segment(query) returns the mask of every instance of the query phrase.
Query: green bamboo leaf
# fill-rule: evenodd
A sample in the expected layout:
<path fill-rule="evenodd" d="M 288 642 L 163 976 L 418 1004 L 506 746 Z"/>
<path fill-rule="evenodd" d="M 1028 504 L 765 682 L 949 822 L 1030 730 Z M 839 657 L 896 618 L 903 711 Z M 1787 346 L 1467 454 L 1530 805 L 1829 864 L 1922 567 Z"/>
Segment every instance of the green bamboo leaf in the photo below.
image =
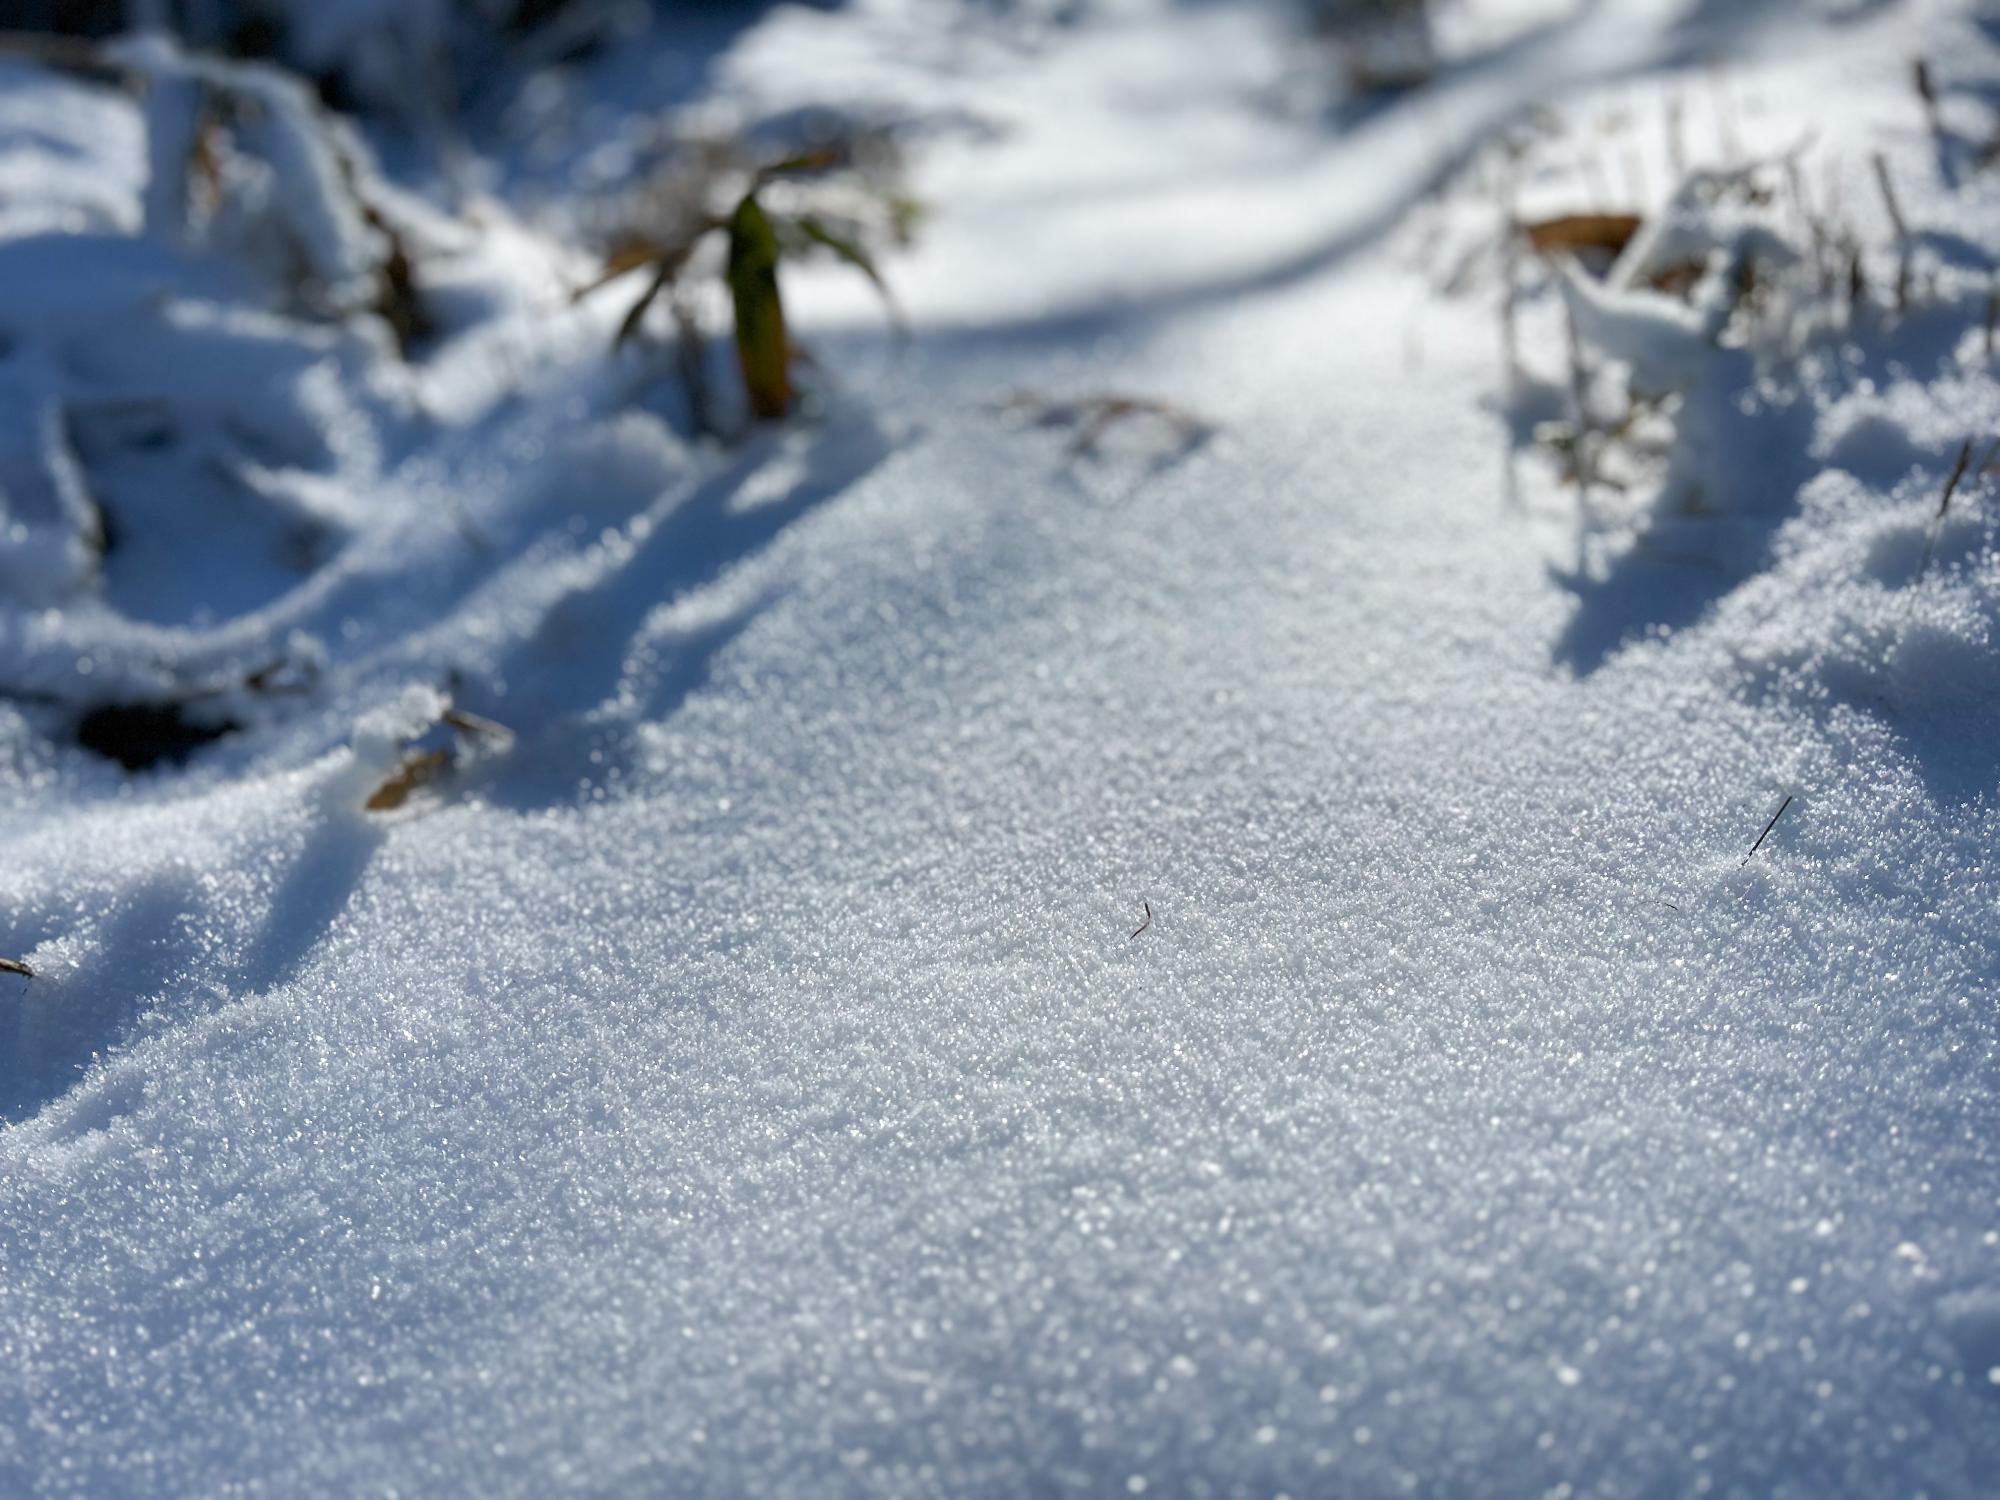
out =
<path fill-rule="evenodd" d="M 752 189 L 740 202 L 730 220 L 726 276 L 734 303 L 736 348 L 752 415 L 762 420 L 785 416 L 794 399 L 789 374 L 790 356 L 777 273 L 782 249 L 775 228 Z"/>
<path fill-rule="evenodd" d="M 829 250 L 864 274 L 876 289 L 882 300 L 891 325 L 900 335 L 907 329 L 899 307 L 872 258 L 854 238 L 837 231 L 816 215 L 800 215 L 793 221 L 798 231 L 811 241 Z"/>

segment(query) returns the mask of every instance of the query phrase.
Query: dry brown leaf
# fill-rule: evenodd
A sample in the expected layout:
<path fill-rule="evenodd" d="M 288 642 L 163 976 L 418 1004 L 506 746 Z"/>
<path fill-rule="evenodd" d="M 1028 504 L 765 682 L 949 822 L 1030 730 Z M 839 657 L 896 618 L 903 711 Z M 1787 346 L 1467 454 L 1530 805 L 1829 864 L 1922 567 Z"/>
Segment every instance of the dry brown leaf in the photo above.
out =
<path fill-rule="evenodd" d="M 1534 249 L 1543 254 L 1597 249 L 1615 256 L 1624 250 L 1641 226 L 1641 216 L 1629 214 L 1575 214 L 1556 217 L 1522 225 L 1522 229 Z"/>
<path fill-rule="evenodd" d="M 366 810 L 376 812 L 393 810 L 402 807 L 413 792 L 435 780 L 450 764 L 453 757 L 449 750 L 440 748 L 406 753 L 394 772 L 381 783 L 364 804 Z"/>

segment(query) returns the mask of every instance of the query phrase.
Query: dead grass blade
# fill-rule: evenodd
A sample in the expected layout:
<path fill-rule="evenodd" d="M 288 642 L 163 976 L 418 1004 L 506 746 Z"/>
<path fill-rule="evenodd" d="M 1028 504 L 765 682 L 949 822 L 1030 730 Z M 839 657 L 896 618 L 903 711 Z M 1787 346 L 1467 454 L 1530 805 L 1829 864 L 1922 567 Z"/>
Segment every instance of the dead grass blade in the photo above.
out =
<path fill-rule="evenodd" d="M 1968 469 L 1973 445 L 1969 437 L 1964 441 L 1943 490 L 1938 508 L 1929 527 L 1924 551 L 1914 581 L 1921 581 L 1928 569 L 1953 497 Z M 1983 475 L 2000 447 L 2000 440 L 1996 440 L 1994 446 L 1989 448 L 1975 476 Z"/>
<path fill-rule="evenodd" d="M 395 810 L 403 806 L 414 792 L 436 780 L 451 764 L 453 757 L 450 749 L 438 748 L 407 752 L 396 769 L 377 787 L 364 804 L 366 811 L 379 812 Z"/>
<path fill-rule="evenodd" d="M 644 315 L 651 305 L 672 284 L 675 268 L 663 264 L 622 320 L 613 338 L 614 350 L 622 347 L 640 328 Z"/>
<path fill-rule="evenodd" d="M 838 232 L 817 215 L 800 215 L 792 221 L 799 233 L 808 240 L 827 249 L 865 275 L 881 297 L 891 324 L 900 336 L 907 331 L 899 306 L 872 258 L 853 237 Z"/>

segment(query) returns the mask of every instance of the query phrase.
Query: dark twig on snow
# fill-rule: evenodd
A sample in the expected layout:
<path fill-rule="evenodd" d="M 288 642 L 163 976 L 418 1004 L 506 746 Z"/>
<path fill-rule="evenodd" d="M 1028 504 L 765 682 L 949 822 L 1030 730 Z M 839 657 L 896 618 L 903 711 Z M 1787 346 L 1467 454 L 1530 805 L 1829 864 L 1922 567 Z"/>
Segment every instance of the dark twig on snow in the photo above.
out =
<path fill-rule="evenodd" d="M 1758 851 L 1794 800 L 1794 796 L 1788 795 L 1777 811 L 1765 826 L 1739 867 L 1746 866 Z"/>
<path fill-rule="evenodd" d="M 1898 242 L 1898 263 L 1895 292 L 1897 312 L 1907 312 L 1911 259 L 1911 243 L 1908 229 L 1895 192 L 1886 157 L 1879 152 L 1873 156 L 1873 165 L 1880 191 Z"/>
<path fill-rule="evenodd" d="M 1944 488 L 1938 508 L 1931 522 L 1924 551 L 1915 581 L 1921 581 L 1928 569 L 1951 501 L 1968 468 L 1973 441 L 1968 438 L 1963 444 Z M 1996 440 L 1995 446 L 1989 448 L 1979 470 L 1983 474 L 1987 465 L 1992 461 L 1996 450 L 2000 450 L 2000 440 Z"/>
<path fill-rule="evenodd" d="M 34 978 L 34 972 L 30 966 L 18 960 L 0 957 L 0 972 L 15 974 L 25 978 Z"/>
<path fill-rule="evenodd" d="M 1587 510 L 1596 476 L 1594 430 L 1589 400 L 1590 378 L 1584 362 L 1583 347 L 1572 302 L 1564 298 L 1566 342 L 1569 363 L 1570 397 L 1574 413 L 1576 444 L 1573 458 L 1581 505 Z"/>
<path fill-rule="evenodd" d="M 1938 96 L 1927 61 L 1920 58 L 1914 62 L 1913 70 L 1915 87 L 1924 109 L 1927 124 L 1934 141 L 1940 173 L 1945 179 L 1948 186 L 1955 185 L 1949 138 L 1940 115 Z"/>
<path fill-rule="evenodd" d="M 1832 295 L 1833 273 L 1828 261 L 1828 234 L 1820 218 L 1814 212 L 1797 156 L 1787 156 L 1783 163 L 1787 184 L 1798 216 L 1810 236 L 1812 249 L 1812 264 L 1817 274 L 1823 295 Z"/>
<path fill-rule="evenodd" d="M 1151 926 L 1153 918 L 1149 902 L 1142 900 L 1145 916 L 1144 922 L 1130 934 L 1128 939 L 1135 939 Z"/>

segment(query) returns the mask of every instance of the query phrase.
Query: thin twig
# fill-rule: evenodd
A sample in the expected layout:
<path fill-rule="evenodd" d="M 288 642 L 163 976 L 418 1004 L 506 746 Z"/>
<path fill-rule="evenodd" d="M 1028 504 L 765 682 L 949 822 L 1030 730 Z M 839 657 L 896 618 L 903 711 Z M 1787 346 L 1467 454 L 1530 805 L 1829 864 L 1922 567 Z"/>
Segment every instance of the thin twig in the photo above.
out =
<path fill-rule="evenodd" d="M 1595 479 L 1595 455 L 1591 440 L 1594 430 L 1589 404 L 1590 379 L 1584 365 L 1583 348 L 1572 299 L 1566 295 L 1563 300 L 1570 381 L 1570 392 L 1575 418 L 1576 448 L 1574 459 L 1581 508 L 1587 512 Z"/>
<path fill-rule="evenodd" d="M 1783 803 L 1764 828 L 1738 868 L 1746 866 L 1762 846 L 1768 836 L 1794 800 L 1794 796 L 1788 795 Z"/>
<path fill-rule="evenodd" d="M 1508 397 L 1511 401 L 1519 389 L 1521 368 L 1519 355 L 1518 311 L 1521 228 L 1517 210 L 1517 180 L 1514 162 L 1507 157 L 1500 167 L 1499 193 L 1503 224 L 1501 256 L 1502 294 L 1499 311 L 1503 362 Z"/>
<path fill-rule="evenodd" d="M 1939 505 L 1930 526 L 1923 555 L 1914 581 L 1921 581 L 1928 568 L 1953 496 L 1968 468 L 1973 442 L 1969 437 L 1964 442 L 1942 493 Z M 1978 471 L 1982 475 L 2000 447 L 2000 439 L 1988 449 Z"/>
<path fill-rule="evenodd" d="M 1797 215 L 1810 236 L 1812 247 L 1812 264 L 1817 273 L 1823 294 L 1830 291 L 1832 281 L 1825 260 L 1825 235 L 1818 219 L 1812 210 L 1803 175 L 1796 158 L 1788 158 L 1785 163 L 1785 177 Z"/>
<path fill-rule="evenodd" d="M 1893 185 L 1886 157 L 1878 151 L 1873 158 L 1873 167 L 1886 208 L 1897 238 L 1899 255 L 1896 285 L 1896 305 L 1899 313 L 1907 310 L 1911 254 L 1909 233 Z"/>
<path fill-rule="evenodd" d="M 34 978 L 34 972 L 30 966 L 23 962 L 10 958 L 0 957 L 0 972 L 15 974 L 25 978 Z"/>
<path fill-rule="evenodd" d="M 1130 934 L 1128 940 L 1135 939 L 1151 926 L 1153 918 L 1149 902 L 1142 899 L 1142 906 L 1145 912 L 1145 921 Z"/>
<path fill-rule="evenodd" d="M 1919 58 L 1914 64 L 1914 83 L 1925 112 L 1927 124 L 1934 141 L 1940 174 L 1949 186 L 1955 185 L 1949 138 L 1941 117 L 1937 92 L 1926 60 Z"/>

